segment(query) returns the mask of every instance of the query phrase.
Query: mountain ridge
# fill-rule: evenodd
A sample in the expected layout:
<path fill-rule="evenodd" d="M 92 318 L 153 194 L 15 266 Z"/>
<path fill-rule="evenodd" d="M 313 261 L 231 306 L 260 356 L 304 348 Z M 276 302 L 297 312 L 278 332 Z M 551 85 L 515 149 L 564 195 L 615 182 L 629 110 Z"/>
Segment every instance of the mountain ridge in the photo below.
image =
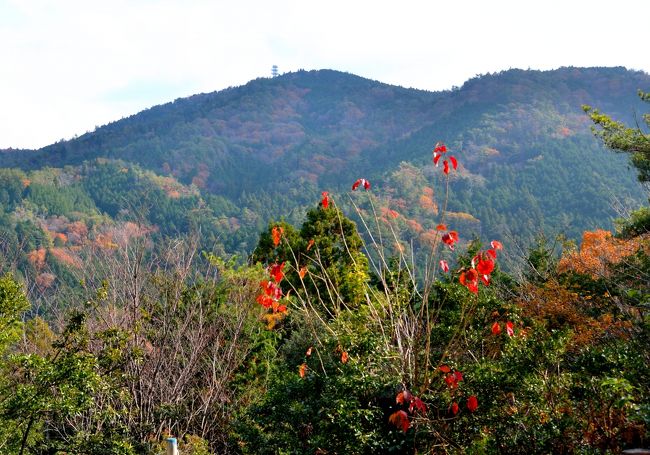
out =
<path fill-rule="evenodd" d="M 402 207 L 403 217 L 428 230 L 438 214 L 422 207 L 422 186 L 438 196 L 443 193 L 429 152 L 437 141 L 445 141 L 461 162 L 459 174 L 452 176 L 449 210 L 477 220 L 467 224 L 467 235 L 502 237 L 506 231 L 529 242 L 539 230 L 558 232 L 566 230 L 570 238 L 578 238 L 582 230 L 596 226 L 612 227 L 615 210 L 598 202 L 615 195 L 630 207 L 641 202 L 645 196 L 627 168 L 626 158 L 605 150 L 591 134 L 589 120 L 580 107 L 588 103 L 626 122 L 643 108 L 635 93 L 650 84 L 650 75 L 621 68 L 586 68 L 568 67 L 547 71 L 512 69 L 476 77 L 451 90 L 436 92 L 400 87 L 333 70 L 298 71 L 273 78 L 258 78 L 244 85 L 183 98 L 139 112 L 71 140 L 56 143 L 34 151 L 15 150 L 0 152 L 0 167 L 17 167 L 30 172 L 49 167 L 104 166 L 94 160 L 118 160 L 112 173 L 131 166 L 159 175 L 154 180 L 172 179 L 191 189 L 180 191 L 195 195 L 197 207 L 211 205 L 214 219 L 229 218 L 228 229 L 217 235 L 230 251 L 251 252 L 260 229 L 268 220 L 281 218 L 296 223 L 324 189 L 342 196 L 357 177 L 371 178 L 379 205 Z M 135 198 L 123 192 L 106 202 L 97 187 L 110 194 L 118 190 L 94 181 L 87 189 L 100 210 L 116 215 L 116 201 Z M 176 209 L 173 226 L 189 226 L 192 222 L 175 220 L 183 214 Z M 419 188 L 405 182 L 405 175 L 421 183 Z M 128 181 L 109 173 L 105 176 L 115 182 Z M 79 173 L 80 182 L 96 174 Z"/>

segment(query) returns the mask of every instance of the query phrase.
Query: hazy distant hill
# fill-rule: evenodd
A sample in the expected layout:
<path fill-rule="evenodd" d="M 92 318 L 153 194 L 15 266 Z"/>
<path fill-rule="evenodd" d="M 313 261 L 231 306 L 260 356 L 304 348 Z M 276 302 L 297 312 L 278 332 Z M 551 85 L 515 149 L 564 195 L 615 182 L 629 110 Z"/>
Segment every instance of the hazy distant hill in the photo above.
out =
<path fill-rule="evenodd" d="M 397 209 L 414 236 L 421 236 L 436 222 L 438 210 L 433 200 L 442 190 L 434 180 L 430 153 L 437 140 L 446 142 L 462 165 L 453 179 L 449 210 L 467 237 L 472 234 L 500 238 L 509 233 L 527 241 L 542 228 L 550 233 L 562 231 L 575 238 L 586 228 L 609 226 L 617 214 L 612 204 L 639 205 L 644 195 L 624 157 L 604 150 L 590 132 L 590 124 L 580 105 L 588 103 L 628 123 L 643 109 L 636 95 L 637 89 L 650 89 L 650 75 L 621 68 L 564 68 L 548 72 L 513 70 L 473 78 L 456 90 L 435 93 L 393 86 L 332 70 L 304 71 L 251 81 L 243 86 L 177 100 L 101 127 L 97 131 L 33 151 L 16 150 L 0 152 L 1 167 L 17 167 L 27 172 L 10 178 L 31 181 L 13 196 L 0 197 L 8 233 L 34 213 L 35 219 L 47 219 L 55 214 L 91 225 L 88 216 L 127 220 L 136 204 L 147 204 L 148 210 L 138 213 L 159 232 L 170 236 L 201 225 L 201 232 L 230 251 L 251 252 L 261 229 L 270 218 L 298 221 L 307 207 L 316 204 L 321 190 L 329 190 L 345 205 L 343 194 L 357 177 L 369 177 L 379 204 Z M 64 168 L 58 170 L 34 171 L 47 167 Z"/>

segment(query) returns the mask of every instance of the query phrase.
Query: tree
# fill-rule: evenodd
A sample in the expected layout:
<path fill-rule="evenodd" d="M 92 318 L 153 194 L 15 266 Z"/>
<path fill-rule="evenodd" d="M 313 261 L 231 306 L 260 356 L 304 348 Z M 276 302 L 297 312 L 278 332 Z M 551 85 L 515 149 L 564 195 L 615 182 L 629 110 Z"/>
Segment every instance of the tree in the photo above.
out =
<path fill-rule="evenodd" d="M 617 152 L 630 153 L 632 162 L 639 172 L 638 177 L 641 182 L 650 182 L 650 134 L 643 131 L 639 125 L 633 128 L 627 126 L 621 122 L 616 121 L 607 115 L 600 112 L 596 109 L 586 105 L 582 107 L 597 127 L 593 128 L 596 135 L 604 141 L 605 145 Z M 646 102 L 650 102 L 650 93 L 639 91 L 639 97 Z M 646 125 L 650 128 L 650 114 L 645 114 L 642 116 Z"/>

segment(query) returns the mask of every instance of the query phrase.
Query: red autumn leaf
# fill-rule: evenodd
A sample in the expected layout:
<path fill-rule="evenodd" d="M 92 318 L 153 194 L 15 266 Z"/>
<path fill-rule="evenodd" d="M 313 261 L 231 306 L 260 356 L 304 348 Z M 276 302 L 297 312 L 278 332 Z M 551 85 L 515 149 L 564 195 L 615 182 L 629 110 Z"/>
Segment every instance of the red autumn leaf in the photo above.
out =
<path fill-rule="evenodd" d="M 282 280 L 284 276 L 283 269 L 285 265 L 284 261 L 283 263 L 279 264 L 273 264 L 271 267 L 270 271 L 270 275 L 274 280 L 277 284 L 278 283 Z"/>
<path fill-rule="evenodd" d="M 453 156 L 449 156 L 449 160 L 451 161 L 453 169 L 456 170 L 458 165 L 456 158 Z"/>
<path fill-rule="evenodd" d="M 492 248 L 496 250 L 500 250 L 503 249 L 502 243 L 496 240 L 493 240 L 491 243 Z"/>
<path fill-rule="evenodd" d="M 483 283 L 485 286 L 489 286 L 490 282 L 490 276 L 488 275 L 481 275 L 480 278 Z"/>
<path fill-rule="evenodd" d="M 362 179 L 357 179 L 352 186 L 352 190 L 355 191 L 359 186 L 363 186 L 364 190 L 369 190 L 371 185 L 369 181 L 365 179 L 361 178 Z"/>
<path fill-rule="evenodd" d="M 494 269 L 495 265 L 493 260 L 489 259 L 479 259 L 479 261 L 476 269 L 479 274 L 483 275 L 487 275 L 491 274 Z"/>
<path fill-rule="evenodd" d="M 273 295 L 273 292 L 275 288 L 275 284 L 272 282 L 267 280 L 263 280 L 265 281 L 260 282 L 260 284 L 265 294 L 270 296 Z"/>
<path fill-rule="evenodd" d="M 459 239 L 458 234 L 456 231 L 449 231 L 449 232 L 443 235 L 441 239 L 443 243 L 444 243 L 449 246 L 449 247 L 452 251 L 454 248 L 454 244 L 459 241 L 457 240 Z"/>
<path fill-rule="evenodd" d="M 308 251 L 312 248 L 314 244 L 314 240 L 312 239 L 310 239 L 307 246 L 306 251 Z"/>
<path fill-rule="evenodd" d="M 436 226 L 436 230 L 439 231 L 445 231 L 447 230 L 447 226 L 444 224 L 439 224 Z"/>
<path fill-rule="evenodd" d="M 405 433 L 406 433 L 410 426 L 410 422 L 408 416 L 406 412 L 402 410 L 398 410 L 389 417 L 389 422 L 394 425 Z"/>
<path fill-rule="evenodd" d="M 300 268 L 299 273 L 300 278 L 303 279 L 305 276 L 307 272 L 307 267 L 304 266 Z"/>
<path fill-rule="evenodd" d="M 434 153 L 446 153 L 447 151 L 446 145 L 444 143 L 440 142 L 438 142 L 435 147 L 434 149 Z"/>
<path fill-rule="evenodd" d="M 323 207 L 323 208 L 327 209 L 329 205 L 329 194 L 327 191 L 323 191 L 321 195 L 322 195 L 322 199 L 321 203 Z"/>
<path fill-rule="evenodd" d="M 277 247 L 279 244 L 284 231 L 282 227 L 277 227 L 277 226 L 272 228 L 272 237 L 274 246 Z"/>
<path fill-rule="evenodd" d="M 438 166 L 438 163 L 442 155 L 440 154 L 435 154 L 434 152 L 433 162 L 436 167 Z"/>
<path fill-rule="evenodd" d="M 401 405 L 408 404 L 413 398 L 412 394 L 407 390 L 405 388 L 405 390 L 398 393 L 396 397 L 396 403 Z"/>
<path fill-rule="evenodd" d="M 492 326 L 491 331 L 493 335 L 498 335 L 501 333 L 501 329 L 499 324 L 498 322 L 494 322 Z"/>
<path fill-rule="evenodd" d="M 470 269 L 467 271 L 460 274 L 459 280 L 462 285 L 468 288 L 472 293 L 478 293 L 478 272 L 474 269 Z"/>
<path fill-rule="evenodd" d="M 450 408 L 452 414 L 455 415 L 458 413 L 459 409 L 458 403 L 457 402 L 453 402 Z"/>
<path fill-rule="evenodd" d="M 514 327 L 512 322 L 511 321 L 507 321 L 506 326 L 506 332 L 510 337 L 514 336 Z"/>
<path fill-rule="evenodd" d="M 397 218 L 399 215 L 400 214 L 396 211 L 391 209 L 388 210 L 389 215 L 393 218 Z"/>
<path fill-rule="evenodd" d="M 444 160 L 443 163 L 443 167 L 444 165 L 443 171 L 445 174 L 449 174 L 449 165 L 448 160 Z"/>
<path fill-rule="evenodd" d="M 491 257 L 496 260 L 497 256 L 497 254 L 495 250 L 493 249 L 488 249 L 485 253 Z"/>
<path fill-rule="evenodd" d="M 266 295 L 262 294 L 258 296 L 257 295 L 256 301 L 260 304 L 266 308 L 270 308 L 272 305 L 274 301 L 271 297 L 270 297 Z"/>
<path fill-rule="evenodd" d="M 304 378 L 306 374 L 307 367 L 306 363 L 304 363 L 299 366 L 299 374 L 301 378 Z"/>
<path fill-rule="evenodd" d="M 414 409 L 424 414 L 427 410 L 427 406 L 420 398 L 416 397 L 414 397 L 411 402 L 410 406 L 408 411 L 412 413 Z"/>
<path fill-rule="evenodd" d="M 449 373 L 451 370 L 449 366 L 445 365 L 441 365 L 439 368 L 440 371 L 444 373 Z"/>
<path fill-rule="evenodd" d="M 462 372 L 461 372 L 457 370 L 454 373 L 454 375 L 456 382 L 459 382 L 463 380 L 463 377 Z"/>
<path fill-rule="evenodd" d="M 447 374 L 449 375 L 445 376 L 445 382 L 449 388 L 453 389 L 457 387 L 458 383 L 457 379 L 456 378 L 453 374 Z"/>
<path fill-rule="evenodd" d="M 446 260 L 440 260 L 439 263 L 442 270 L 442 271 L 446 273 L 449 272 L 449 266 Z"/>
<path fill-rule="evenodd" d="M 348 362 L 349 356 L 348 358 L 348 353 L 345 351 L 343 351 L 341 355 L 341 362 L 345 364 L 346 363 Z"/>
<path fill-rule="evenodd" d="M 467 407 L 470 412 L 475 412 L 478 407 L 478 401 L 476 396 L 473 395 L 469 397 L 467 401 Z"/>

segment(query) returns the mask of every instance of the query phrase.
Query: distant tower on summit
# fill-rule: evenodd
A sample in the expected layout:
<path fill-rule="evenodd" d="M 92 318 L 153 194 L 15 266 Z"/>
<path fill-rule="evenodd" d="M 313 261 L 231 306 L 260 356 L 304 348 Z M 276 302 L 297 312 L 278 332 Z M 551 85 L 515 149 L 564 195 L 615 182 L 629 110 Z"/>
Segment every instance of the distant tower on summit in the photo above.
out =
<path fill-rule="evenodd" d="M 273 65 L 272 68 L 272 77 L 277 77 L 279 73 L 278 72 L 278 67 L 277 65 Z"/>

